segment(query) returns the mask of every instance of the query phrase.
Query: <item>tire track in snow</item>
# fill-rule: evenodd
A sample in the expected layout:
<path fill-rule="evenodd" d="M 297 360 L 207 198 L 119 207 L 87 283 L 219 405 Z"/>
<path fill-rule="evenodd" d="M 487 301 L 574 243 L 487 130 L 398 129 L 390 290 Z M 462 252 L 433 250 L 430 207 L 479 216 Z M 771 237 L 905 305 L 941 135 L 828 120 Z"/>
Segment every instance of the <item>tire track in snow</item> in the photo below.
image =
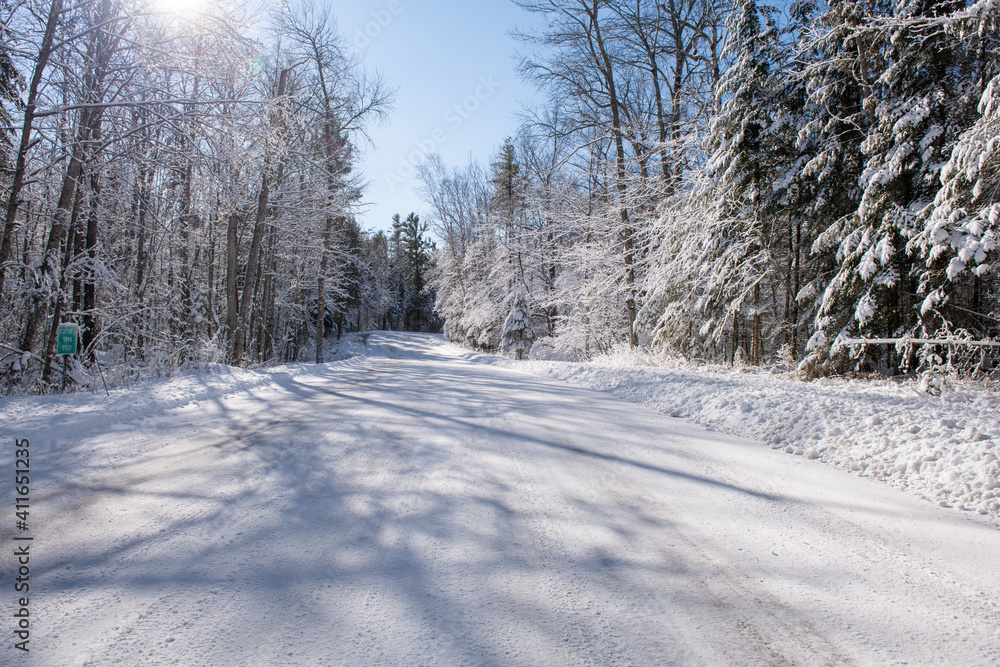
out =
<path fill-rule="evenodd" d="M 721 661 L 731 664 L 797 664 L 804 655 L 813 664 L 846 664 L 850 662 L 829 640 L 813 629 L 806 619 L 786 612 L 778 602 L 736 570 L 689 537 L 679 524 L 648 525 L 645 531 L 623 529 L 634 517 L 671 515 L 670 499 L 659 499 L 656 486 L 645 480 L 637 480 L 632 468 L 618 460 L 629 450 L 619 441 L 617 454 L 594 457 L 592 452 L 540 422 L 553 444 L 561 447 L 558 484 L 562 494 L 581 496 L 617 524 L 618 531 L 603 531 L 602 538 L 587 547 L 587 556 L 603 568 L 586 572 L 577 567 L 574 575 L 581 579 L 596 578 L 592 583 L 611 593 L 623 585 L 628 587 L 631 602 L 656 622 L 662 634 L 664 621 L 677 615 L 677 606 L 683 607 L 685 616 L 696 619 L 697 627 L 675 623 L 669 630 L 676 642 L 693 648 L 679 660 L 683 664 L 710 664 Z M 563 527 L 593 524 L 592 518 L 578 516 L 544 527 L 545 532 L 559 536 L 564 549 L 573 543 L 577 529 Z M 738 638 L 736 653 L 724 645 L 704 641 L 704 636 Z M 548 484 L 556 483 L 550 476 Z"/>

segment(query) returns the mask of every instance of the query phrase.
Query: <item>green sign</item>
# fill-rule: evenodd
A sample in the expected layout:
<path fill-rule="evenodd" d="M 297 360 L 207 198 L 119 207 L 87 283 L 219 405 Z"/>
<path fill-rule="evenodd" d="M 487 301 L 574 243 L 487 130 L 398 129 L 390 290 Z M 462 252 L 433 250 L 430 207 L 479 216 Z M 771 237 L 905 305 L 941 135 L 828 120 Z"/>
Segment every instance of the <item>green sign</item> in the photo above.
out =
<path fill-rule="evenodd" d="M 60 324 L 57 330 L 57 354 L 75 354 L 77 351 L 77 344 L 79 336 L 79 325 L 70 323 L 65 324 Z"/>

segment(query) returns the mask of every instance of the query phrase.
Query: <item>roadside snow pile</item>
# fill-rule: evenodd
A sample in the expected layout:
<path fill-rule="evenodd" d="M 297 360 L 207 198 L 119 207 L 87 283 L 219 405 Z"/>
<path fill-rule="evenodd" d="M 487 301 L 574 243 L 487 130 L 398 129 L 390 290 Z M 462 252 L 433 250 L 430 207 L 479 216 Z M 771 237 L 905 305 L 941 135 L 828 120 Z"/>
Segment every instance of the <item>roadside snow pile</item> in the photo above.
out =
<path fill-rule="evenodd" d="M 89 392 L 80 391 L 42 396 L 29 395 L 0 398 L 0 421 L 23 431 L 59 431 L 62 418 L 71 414 L 97 426 L 108 422 L 110 414 L 117 423 L 141 418 L 154 411 L 173 409 L 272 384 L 276 377 L 294 378 L 323 372 L 323 367 L 307 363 L 293 363 L 254 370 L 220 364 L 209 364 L 200 369 L 185 371 L 173 377 L 141 381 L 128 387 L 112 388 L 108 397 L 102 389 Z M 366 338 L 362 335 L 353 334 L 327 349 L 325 356 L 328 362 L 339 361 L 349 366 L 354 363 L 353 358 L 366 356 Z M 74 423 L 83 423 L 75 418 Z"/>
<path fill-rule="evenodd" d="M 646 405 L 671 416 L 683 418 L 720 432 L 761 440 L 775 449 L 820 460 L 908 491 L 941 504 L 983 514 L 1000 515 L 1000 401 L 994 390 L 964 385 L 936 397 L 918 393 L 915 382 L 867 381 L 829 378 L 808 383 L 767 371 L 739 371 L 726 368 L 641 366 L 626 355 L 599 359 L 589 363 L 538 361 L 524 362 L 498 361 L 503 365 L 597 389 L 609 391 L 625 400 Z"/>

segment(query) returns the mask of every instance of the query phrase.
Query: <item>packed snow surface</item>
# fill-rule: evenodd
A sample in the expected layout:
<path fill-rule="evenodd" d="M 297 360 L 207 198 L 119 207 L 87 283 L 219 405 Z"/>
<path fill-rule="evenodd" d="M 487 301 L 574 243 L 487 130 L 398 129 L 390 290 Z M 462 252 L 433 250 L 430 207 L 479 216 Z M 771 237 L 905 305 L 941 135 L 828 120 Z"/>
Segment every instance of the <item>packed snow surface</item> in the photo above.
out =
<path fill-rule="evenodd" d="M 367 354 L 320 366 L 298 365 L 260 371 L 222 368 L 103 394 L 0 399 L 3 441 L 31 440 L 31 655 L 4 646 L 0 663 L 47 665 L 552 665 L 997 664 L 1000 660 L 1000 530 L 994 517 L 958 512 L 823 463 L 705 428 L 612 395 L 504 367 L 428 335 L 375 333 L 367 339 Z M 13 630 L 13 518 L 0 529 L 5 617 Z M 742 416 L 765 408 L 752 395 Z M 12 448 L 3 448 L 2 465 L 13 471 Z"/>
<path fill-rule="evenodd" d="M 658 366 L 656 357 L 619 350 L 591 363 L 549 362 L 512 363 L 492 356 L 484 360 L 610 392 L 626 400 L 646 405 L 666 414 L 690 420 L 715 431 L 757 439 L 788 453 L 820 460 L 914 493 L 940 505 L 1000 517 L 1000 398 L 991 387 L 971 383 L 947 386 L 939 396 L 922 392 L 918 381 L 832 379 L 804 382 L 784 374 L 752 369 L 733 369 L 673 362 Z"/>

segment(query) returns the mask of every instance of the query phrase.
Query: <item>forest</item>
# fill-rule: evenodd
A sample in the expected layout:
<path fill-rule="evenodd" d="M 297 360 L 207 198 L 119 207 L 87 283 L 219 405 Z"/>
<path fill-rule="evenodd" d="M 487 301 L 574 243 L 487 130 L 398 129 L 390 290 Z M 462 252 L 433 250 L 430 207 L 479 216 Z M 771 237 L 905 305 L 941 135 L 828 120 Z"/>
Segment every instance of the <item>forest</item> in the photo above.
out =
<path fill-rule="evenodd" d="M 751 0 L 593 1 L 522 1 L 518 5 L 545 18 L 544 29 L 516 35 L 522 44 L 521 73 L 546 93 L 551 103 L 527 113 L 519 132 L 503 144 L 491 165 L 448 166 L 433 160 L 423 170 L 426 197 L 434 204 L 434 227 L 444 243 L 436 279 L 437 303 L 450 337 L 476 347 L 541 359 L 585 359 L 621 346 L 649 346 L 686 358 L 733 364 L 783 363 L 807 377 L 846 372 L 897 374 L 928 370 L 983 373 L 995 367 L 999 317 L 996 264 L 1000 230 L 1000 6 L 991 1 L 802 2 L 777 7 Z"/>
<path fill-rule="evenodd" d="M 79 323 L 82 349 L 73 362 L 74 383 L 126 382 L 211 362 L 245 365 L 323 359 L 329 335 L 372 329 L 438 330 L 462 344 L 519 358 L 586 360 L 618 348 L 652 348 L 685 358 L 732 364 L 784 363 L 806 377 L 847 372 L 898 374 L 938 369 L 987 374 L 997 365 L 1000 326 L 1000 3 L 941 0 L 798 2 L 774 7 L 752 0 L 517 0 L 543 27 L 513 33 L 522 73 L 549 102 L 525 109 L 516 135 L 499 138 L 490 164 L 449 165 L 434 157 L 421 166 L 422 192 L 433 215 L 395 217 L 391 233 L 361 230 L 355 213 L 364 191 L 355 164 L 370 127 L 389 118 L 394 91 L 348 48 L 325 4 L 275 5 L 263 23 L 251 20 L 246 6 L 210 2 L 197 20 L 154 11 L 139 0 L 3 0 L 0 69 L 3 133 L 0 161 L 5 217 L 0 257 L 0 393 L 45 391 L 55 382 L 57 326 Z"/>
<path fill-rule="evenodd" d="M 118 384 L 208 363 L 250 364 L 323 358 L 326 337 L 348 330 L 429 326 L 421 273 L 431 258 L 426 225 L 415 215 L 396 221 L 391 233 L 361 231 L 354 214 L 363 186 L 355 173 L 357 149 L 371 124 L 385 121 L 393 91 L 351 54 L 328 8 L 308 3 L 251 14 L 248 4 L 209 3 L 197 15 L 157 11 L 155 6 L 111 0 L 5 2 L 0 70 L 3 104 L 2 167 L 5 219 L 0 256 L 0 380 L 3 392 L 44 390 L 53 383 L 56 330 L 61 323 L 79 324 L 80 349 L 71 368 L 72 383 L 92 384 L 98 376 Z"/>

